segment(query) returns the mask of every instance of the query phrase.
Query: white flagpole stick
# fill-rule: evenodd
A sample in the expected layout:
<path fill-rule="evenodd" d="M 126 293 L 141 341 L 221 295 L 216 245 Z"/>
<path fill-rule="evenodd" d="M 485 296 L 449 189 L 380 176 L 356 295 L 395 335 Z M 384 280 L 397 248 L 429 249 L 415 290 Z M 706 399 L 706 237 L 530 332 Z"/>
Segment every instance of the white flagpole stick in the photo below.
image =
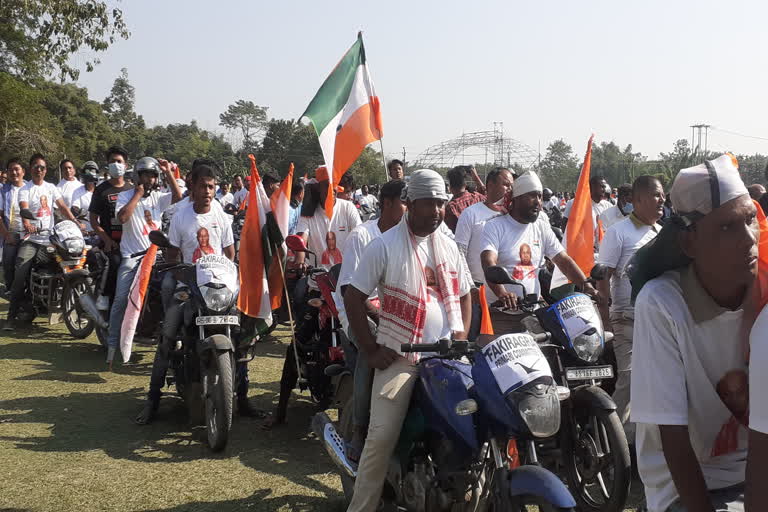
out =
<path fill-rule="evenodd" d="M 385 182 L 389 180 L 388 170 L 387 167 L 384 152 L 383 144 L 382 139 L 379 139 L 381 151 L 382 161 L 384 166 L 385 174 Z M 405 163 L 402 164 L 405 165 Z"/>
<path fill-rule="evenodd" d="M 293 318 L 291 307 L 290 295 L 287 287 L 287 283 L 282 263 L 282 258 L 279 258 L 278 264 L 284 286 L 286 304 L 289 316 L 289 321 L 291 329 L 291 333 L 294 356 L 297 372 L 297 378 L 300 383 L 301 380 L 301 372 L 295 336 L 295 324 Z M 279 250 L 276 243 L 275 245 L 274 243 L 275 249 Z"/>

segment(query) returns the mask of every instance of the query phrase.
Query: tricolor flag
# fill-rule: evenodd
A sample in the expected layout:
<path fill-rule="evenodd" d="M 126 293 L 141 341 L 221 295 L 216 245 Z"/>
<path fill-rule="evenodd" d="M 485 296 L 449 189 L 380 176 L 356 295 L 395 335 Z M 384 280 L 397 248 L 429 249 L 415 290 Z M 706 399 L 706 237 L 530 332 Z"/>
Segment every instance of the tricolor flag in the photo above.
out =
<path fill-rule="evenodd" d="M 121 325 L 120 340 L 120 347 L 124 364 L 129 361 L 132 351 L 132 344 L 148 287 L 152 271 L 156 258 L 158 247 L 152 243 L 148 249 L 141 262 L 139 267 L 136 272 L 129 294 L 128 303 Z"/>
<path fill-rule="evenodd" d="M 590 179 L 592 147 L 594 135 L 593 133 L 589 139 L 585 157 L 578 182 L 574 200 L 566 228 L 563 245 L 569 255 L 575 262 L 586 276 L 589 276 L 594 264 L 594 252 L 595 222 L 589 183 Z M 568 284 L 568 280 L 562 272 L 556 266 L 551 283 L 551 289 Z"/>
<path fill-rule="evenodd" d="M 312 122 L 318 137 L 328 171 L 331 191 L 337 186 L 342 176 L 360 155 L 365 147 L 372 142 L 381 139 L 383 134 L 379 99 L 376 95 L 366 62 L 362 33 L 358 33 L 358 38 L 327 78 L 301 117 L 306 117 Z M 334 201 L 333 194 L 328 193 L 325 207 L 326 215 L 330 218 L 332 214 Z"/>
<path fill-rule="evenodd" d="M 288 173 L 282 182 L 278 190 L 274 192 L 270 198 L 270 204 L 274 219 L 280 231 L 280 239 L 283 240 L 288 234 L 289 228 L 290 208 L 290 200 L 293 184 L 294 168 L 294 164 L 291 162 Z M 279 309 L 282 303 L 284 285 L 283 280 L 283 275 L 280 266 L 283 266 L 283 257 L 286 253 L 287 249 L 282 242 L 280 243 L 282 254 L 275 251 L 269 266 L 268 278 L 271 306 L 273 310 Z"/>
<path fill-rule="evenodd" d="M 271 319 L 271 304 L 269 292 L 267 261 L 272 260 L 269 251 L 269 245 L 263 243 L 265 237 L 268 233 L 267 216 L 271 211 L 271 206 L 258 173 L 254 155 L 249 155 L 251 162 L 251 174 L 250 189 L 248 193 L 249 205 L 246 211 L 245 222 L 241 233 L 240 256 L 240 292 L 238 298 L 238 309 L 249 316 L 265 320 L 269 323 Z"/>

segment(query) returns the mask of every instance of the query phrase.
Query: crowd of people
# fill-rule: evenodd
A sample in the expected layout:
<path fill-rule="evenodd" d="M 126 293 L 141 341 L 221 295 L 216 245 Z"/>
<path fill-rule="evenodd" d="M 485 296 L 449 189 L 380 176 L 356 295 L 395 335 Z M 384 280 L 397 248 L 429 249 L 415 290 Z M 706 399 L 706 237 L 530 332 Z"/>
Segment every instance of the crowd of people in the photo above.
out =
<path fill-rule="evenodd" d="M 650 175 L 613 188 L 599 175 L 589 180 L 595 262 L 608 270 L 596 287 L 563 246 L 574 202 L 573 194 L 547 190 L 535 172 L 495 168 L 482 180 L 473 166 L 457 166 L 444 177 L 431 169 L 416 170 L 406 177 L 403 161 L 389 162 L 387 184 L 357 187 L 348 173 L 333 190 L 325 167 L 318 168 L 313 178 L 292 184 L 289 233 L 301 236 L 323 266 L 341 265 L 335 299 L 344 338 L 357 349 L 353 403 L 354 438 L 347 448 L 347 457 L 359 465 L 350 511 L 374 511 L 378 505 L 385 476 L 415 386 L 417 356 L 400 352 L 402 343 L 432 342 L 444 338 L 477 340 L 483 313 L 480 294 L 493 306 L 490 318 L 496 334 L 526 330 L 522 315 L 509 314 L 524 299 L 553 300 L 548 278 L 555 269 L 597 303 L 605 329 L 613 333 L 617 375 L 613 397 L 637 461 L 649 512 L 744 510 L 744 500 L 755 511 L 768 504 L 768 492 L 759 482 L 768 456 L 768 404 L 759 399 L 763 373 L 754 370 L 768 351 L 760 336 L 768 319 L 754 290 L 758 275 L 759 210 L 767 208 L 768 198 L 762 185 L 746 187 L 730 154 L 680 171 L 671 186 Z M 191 263 L 206 253 L 236 259 L 231 218 L 223 208 L 246 209 L 251 177 L 236 176 L 229 184 L 221 181 L 214 161 L 197 159 L 182 180 L 174 163 L 146 156 L 135 162 L 129 175 L 128 152 L 115 146 L 106 153 L 107 174 L 103 177 L 96 162 L 84 162 L 79 169 L 69 159 L 59 163 L 59 185 L 45 181 L 48 165 L 43 155 L 7 161 L 0 198 L 3 270 L 9 307 L 4 329 L 17 329 L 21 302 L 38 247 L 24 242 L 25 235 L 52 228 L 56 219 L 68 219 L 99 238 L 115 269 L 105 296 L 111 296 L 107 358 L 110 364 L 119 346 L 120 326 L 137 266 L 136 254 L 150 247 L 149 234 L 170 217 L 168 260 Z M 158 406 L 166 369 L 159 343 L 146 406 L 136 419 L 140 424 L 151 421 Z M 292 384 L 285 380 L 277 409 L 263 424 L 269 429 L 285 421 Z M 243 414 L 257 414 L 247 402 L 247 366 L 238 368 L 237 405 Z M 521 286 L 486 283 L 485 268 L 502 266 Z M 269 197 L 280 185 L 280 177 L 266 173 L 260 181 Z M 175 282 L 163 282 L 163 302 L 169 310 Z M 640 287 L 627 271 L 631 261 L 645 278 Z M 297 269 L 306 266 L 305 252 L 288 258 Z M 323 207 L 329 194 L 335 198 L 330 218 Z"/>

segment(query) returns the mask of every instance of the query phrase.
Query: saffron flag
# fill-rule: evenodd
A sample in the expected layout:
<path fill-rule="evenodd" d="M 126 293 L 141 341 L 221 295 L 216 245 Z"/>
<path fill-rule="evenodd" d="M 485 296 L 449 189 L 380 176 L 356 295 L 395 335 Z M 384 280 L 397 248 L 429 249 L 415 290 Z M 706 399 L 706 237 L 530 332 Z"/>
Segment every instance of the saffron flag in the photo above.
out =
<path fill-rule="evenodd" d="M 758 295 L 757 302 L 757 310 L 758 314 L 768 302 L 768 220 L 765 213 L 758 202 L 753 201 L 757 210 L 757 219 L 760 233 L 758 244 L 758 260 L 757 291 Z"/>
<path fill-rule="evenodd" d="M 129 294 L 128 302 L 121 326 L 120 339 L 120 347 L 124 363 L 128 362 L 130 358 L 132 350 L 132 345 L 138 322 L 141 315 L 142 308 L 148 287 L 152 271 L 156 258 L 158 247 L 152 243 L 148 249 L 142 260 L 140 265 L 136 272 Z"/>
<path fill-rule="evenodd" d="M 494 333 L 486 296 L 486 285 L 481 285 L 478 292 L 481 311 L 481 321 L 480 334 L 489 335 L 493 335 Z"/>
<path fill-rule="evenodd" d="M 241 233 L 240 256 L 240 292 L 238 298 L 238 309 L 248 316 L 262 319 L 271 322 L 271 308 L 267 275 L 266 257 L 263 237 L 266 233 L 267 214 L 272 211 L 257 169 L 254 155 L 248 155 L 251 162 L 251 174 L 250 189 L 248 193 L 249 206 L 246 211 L 245 222 Z"/>
<path fill-rule="evenodd" d="M 564 247 L 569 255 L 575 262 L 586 276 L 588 277 L 594 265 L 595 229 L 595 220 L 593 216 L 592 202 L 589 183 L 590 179 L 592 148 L 594 133 L 589 139 L 585 156 L 578 182 L 574 200 L 568 220 L 564 237 Z M 551 283 L 551 289 L 568 284 L 568 280 L 556 266 Z"/>
<path fill-rule="evenodd" d="M 270 199 L 270 205 L 277 226 L 280 232 L 280 252 L 274 251 L 271 262 L 269 266 L 268 279 L 271 307 L 274 310 L 279 309 L 282 303 L 284 286 L 283 275 L 281 268 L 287 249 L 282 241 L 288 234 L 289 228 L 290 208 L 290 199 L 293 185 L 294 165 L 292 162 L 289 167 L 288 173 L 281 183 L 279 189 L 273 193 Z M 272 243 L 272 248 L 278 244 Z"/>
<path fill-rule="evenodd" d="M 301 117 L 307 117 L 312 123 L 318 136 L 329 175 L 330 190 L 334 190 L 343 175 L 359 156 L 367 145 L 382 138 L 383 133 L 379 99 L 376 95 L 368 69 L 362 37 L 362 33 L 358 33 L 358 38 L 327 78 Z M 329 219 L 332 215 L 334 198 L 329 192 L 325 205 L 325 212 Z"/>

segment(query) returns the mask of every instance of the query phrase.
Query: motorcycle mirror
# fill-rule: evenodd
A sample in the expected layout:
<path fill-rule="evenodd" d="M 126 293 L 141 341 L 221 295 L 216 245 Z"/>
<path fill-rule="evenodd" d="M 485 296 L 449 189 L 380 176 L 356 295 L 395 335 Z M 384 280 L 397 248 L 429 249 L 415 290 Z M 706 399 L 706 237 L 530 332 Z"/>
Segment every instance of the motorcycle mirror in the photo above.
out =
<path fill-rule="evenodd" d="M 285 240 L 287 246 L 291 251 L 296 252 L 309 252 L 304 242 L 303 238 L 298 235 L 289 235 Z"/>
<path fill-rule="evenodd" d="M 505 284 L 518 285 L 522 286 L 522 283 L 512 279 L 507 270 L 500 266 L 491 266 L 486 268 L 484 273 L 487 282 L 491 284 Z"/>
<path fill-rule="evenodd" d="M 227 204 L 224 208 L 225 213 L 226 213 L 230 215 L 235 215 L 238 211 L 236 206 L 235 205 L 230 203 L 231 204 Z"/>
<path fill-rule="evenodd" d="M 608 269 L 608 267 L 602 264 L 595 264 L 592 269 L 590 273 L 590 277 L 594 280 L 599 281 L 605 279 Z"/>
<path fill-rule="evenodd" d="M 149 233 L 149 238 L 150 242 L 157 246 L 161 248 L 166 248 L 170 246 L 170 242 L 166 235 L 162 231 L 154 230 Z"/>
<path fill-rule="evenodd" d="M 20 213 L 22 217 L 23 218 L 29 220 L 36 220 L 36 218 L 32 212 L 27 209 L 22 209 Z"/>

